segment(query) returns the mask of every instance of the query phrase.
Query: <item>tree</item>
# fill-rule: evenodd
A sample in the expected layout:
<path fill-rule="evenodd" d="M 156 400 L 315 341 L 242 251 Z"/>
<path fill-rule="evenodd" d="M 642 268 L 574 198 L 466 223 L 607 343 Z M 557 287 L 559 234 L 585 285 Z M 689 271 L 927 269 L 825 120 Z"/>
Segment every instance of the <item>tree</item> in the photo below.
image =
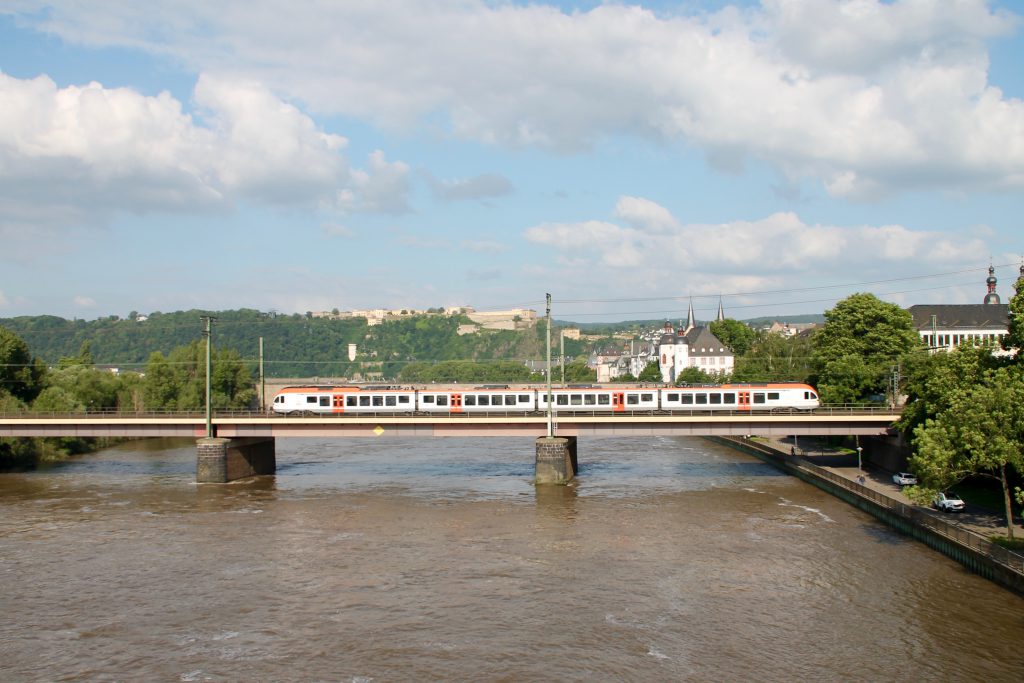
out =
<path fill-rule="evenodd" d="M 735 319 L 724 319 L 711 322 L 708 329 L 720 340 L 733 351 L 736 356 L 741 356 L 747 352 L 757 337 L 756 332 L 747 325 Z"/>
<path fill-rule="evenodd" d="M 993 370 L 1003 363 L 991 353 L 990 349 L 983 347 L 961 346 L 949 352 L 935 353 L 923 352 L 907 356 L 904 366 L 904 390 L 908 398 L 897 426 L 911 438 L 916 428 L 948 409 L 966 393 L 982 382 L 986 371 Z"/>
<path fill-rule="evenodd" d="M 914 440 L 917 451 L 910 459 L 910 466 L 921 480 L 919 497 L 946 488 L 970 475 L 977 475 L 998 479 L 1003 492 L 1008 539 L 1013 540 L 1012 500 L 1008 474 L 1011 468 L 1024 474 L 1024 369 L 1020 365 L 986 370 L 980 384 L 967 391 L 956 394 L 949 408 L 915 429 Z"/>
<path fill-rule="evenodd" d="M 26 343 L 20 338 L 5 328 L 0 326 L 0 393 L 5 392 L 24 402 L 30 402 L 42 388 L 41 381 L 47 370 L 39 359 L 33 359 Z"/>
<path fill-rule="evenodd" d="M 721 377 L 716 375 L 711 375 L 696 367 L 686 367 L 678 375 L 676 381 L 676 385 L 685 385 L 692 384 L 696 385 L 707 384 L 716 384 L 721 381 Z"/>
<path fill-rule="evenodd" d="M 920 339 L 914 327 L 910 313 L 896 305 L 881 301 L 872 294 L 858 293 L 844 299 L 825 314 L 826 324 L 812 337 L 817 386 L 823 401 L 827 403 L 861 401 L 886 392 L 891 368 L 907 354 L 920 346 Z"/>
<path fill-rule="evenodd" d="M 1015 287 L 1016 294 L 1011 299 L 1008 305 L 1009 321 L 1008 334 L 1002 339 L 1003 347 L 1008 350 L 1017 349 L 1016 362 L 1024 362 L 1024 275 L 1017 280 Z"/>
<path fill-rule="evenodd" d="M 661 382 L 662 378 L 659 361 L 655 360 L 648 363 L 644 369 L 641 372 L 638 378 L 640 382 Z"/>
<path fill-rule="evenodd" d="M 752 382 L 809 381 L 811 373 L 810 357 L 811 353 L 811 343 L 808 336 L 800 335 L 790 337 L 768 332 L 760 332 L 744 356 L 737 357 L 733 377 L 734 381 Z"/>

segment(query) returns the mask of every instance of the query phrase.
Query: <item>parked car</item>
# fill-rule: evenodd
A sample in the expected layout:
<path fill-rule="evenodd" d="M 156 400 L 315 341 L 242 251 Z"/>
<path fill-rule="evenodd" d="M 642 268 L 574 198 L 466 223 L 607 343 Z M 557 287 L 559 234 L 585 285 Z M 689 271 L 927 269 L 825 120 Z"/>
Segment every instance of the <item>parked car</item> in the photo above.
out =
<path fill-rule="evenodd" d="M 906 486 L 915 485 L 919 482 L 914 474 L 906 472 L 898 472 L 892 475 L 892 481 L 901 487 Z"/>
<path fill-rule="evenodd" d="M 958 495 L 948 492 L 939 492 L 936 496 L 933 502 L 934 507 L 940 511 L 949 512 L 962 512 L 965 508 L 965 503 Z"/>

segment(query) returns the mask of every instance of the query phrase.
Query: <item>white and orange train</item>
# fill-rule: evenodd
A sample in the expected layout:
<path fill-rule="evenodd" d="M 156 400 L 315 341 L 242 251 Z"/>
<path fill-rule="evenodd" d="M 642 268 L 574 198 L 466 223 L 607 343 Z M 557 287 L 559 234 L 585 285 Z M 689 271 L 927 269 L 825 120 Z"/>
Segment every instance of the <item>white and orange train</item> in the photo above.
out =
<path fill-rule="evenodd" d="M 465 414 L 546 412 L 548 408 L 547 387 L 512 388 L 507 386 L 424 388 L 385 386 L 295 386 L 283 388 L 276 394 L 272 406 L 273 412 L 283 414 L 384 414 L 444 413 Z M 811 410 L 820 406 L 817 391 L 809 385 L 793 383 L 771 384 L 730 384 L 711 386 L 671 387 L 585 386 L 551 389 L 553 410 L 559 412 L 597 412 L 620 413 L 635 411 L 756 411 Z"/>

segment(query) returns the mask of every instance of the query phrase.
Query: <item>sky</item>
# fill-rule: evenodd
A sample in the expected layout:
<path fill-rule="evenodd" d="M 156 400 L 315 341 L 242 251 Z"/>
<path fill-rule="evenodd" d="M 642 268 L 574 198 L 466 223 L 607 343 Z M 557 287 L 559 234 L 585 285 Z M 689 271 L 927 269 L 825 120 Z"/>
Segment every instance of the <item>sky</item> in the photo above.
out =
<path fill-rule="evenodd" d="M 548 292 L 555 318 L 583 322 L 684 317 L 691 301 L 699 319 L 711 319 L 721 303 L 728 317 L 739 319 L 821 313 L 853 292 L 869 292 L 899 305 L 981 303 L 990 264 L 1006 303 L 1024 258 L 1024 4 L 1011 0 L 762 0 L 758 2 L 579 2 L 312 0 L 49 0 L 0 0 L 0 317 L 47 314 L 82 319 L 188 309 L 295 312 L 469 305 L 480 311 L 530 307 L 542 314 Z"/>

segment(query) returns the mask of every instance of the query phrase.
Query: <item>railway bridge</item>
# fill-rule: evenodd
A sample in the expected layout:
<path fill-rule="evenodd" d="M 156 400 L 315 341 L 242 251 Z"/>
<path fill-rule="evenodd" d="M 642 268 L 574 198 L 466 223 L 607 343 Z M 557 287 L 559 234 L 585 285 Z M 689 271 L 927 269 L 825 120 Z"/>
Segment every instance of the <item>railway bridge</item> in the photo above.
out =
<path fill-rule="evenodd" d="M 577 469 L 578 438 L 617 436 L 634 438 L 639 442 L 651 436 L 820 436 L 843 435 L 873 436 L 889 434 L 900 412 L 886 408 L 824 407 L 811 411 L 773 412 L 629 411 L 622 413 L 558 412 L 553 415 L 553 436 L 548 435 L 548 415 L 496 412 L 484 414 L 386 414 L 279 416 L 253 412 L 223 412 L 210 416 L 211 436 L 207 436 L 206 416 L 201 413 L 118 413 L 16 414 L 0 415 L 0 437 L 103 437 L 120 438 L 181 437 L 197 439 L 197 482 L 222 483 L 253 475 L 271 474 L 276 470 L 275 443 L 278 438 L 309 437 L 343 438 L 523 436 L 535 439 L 537 483 L 564 483 L 573 477 Z"/>

